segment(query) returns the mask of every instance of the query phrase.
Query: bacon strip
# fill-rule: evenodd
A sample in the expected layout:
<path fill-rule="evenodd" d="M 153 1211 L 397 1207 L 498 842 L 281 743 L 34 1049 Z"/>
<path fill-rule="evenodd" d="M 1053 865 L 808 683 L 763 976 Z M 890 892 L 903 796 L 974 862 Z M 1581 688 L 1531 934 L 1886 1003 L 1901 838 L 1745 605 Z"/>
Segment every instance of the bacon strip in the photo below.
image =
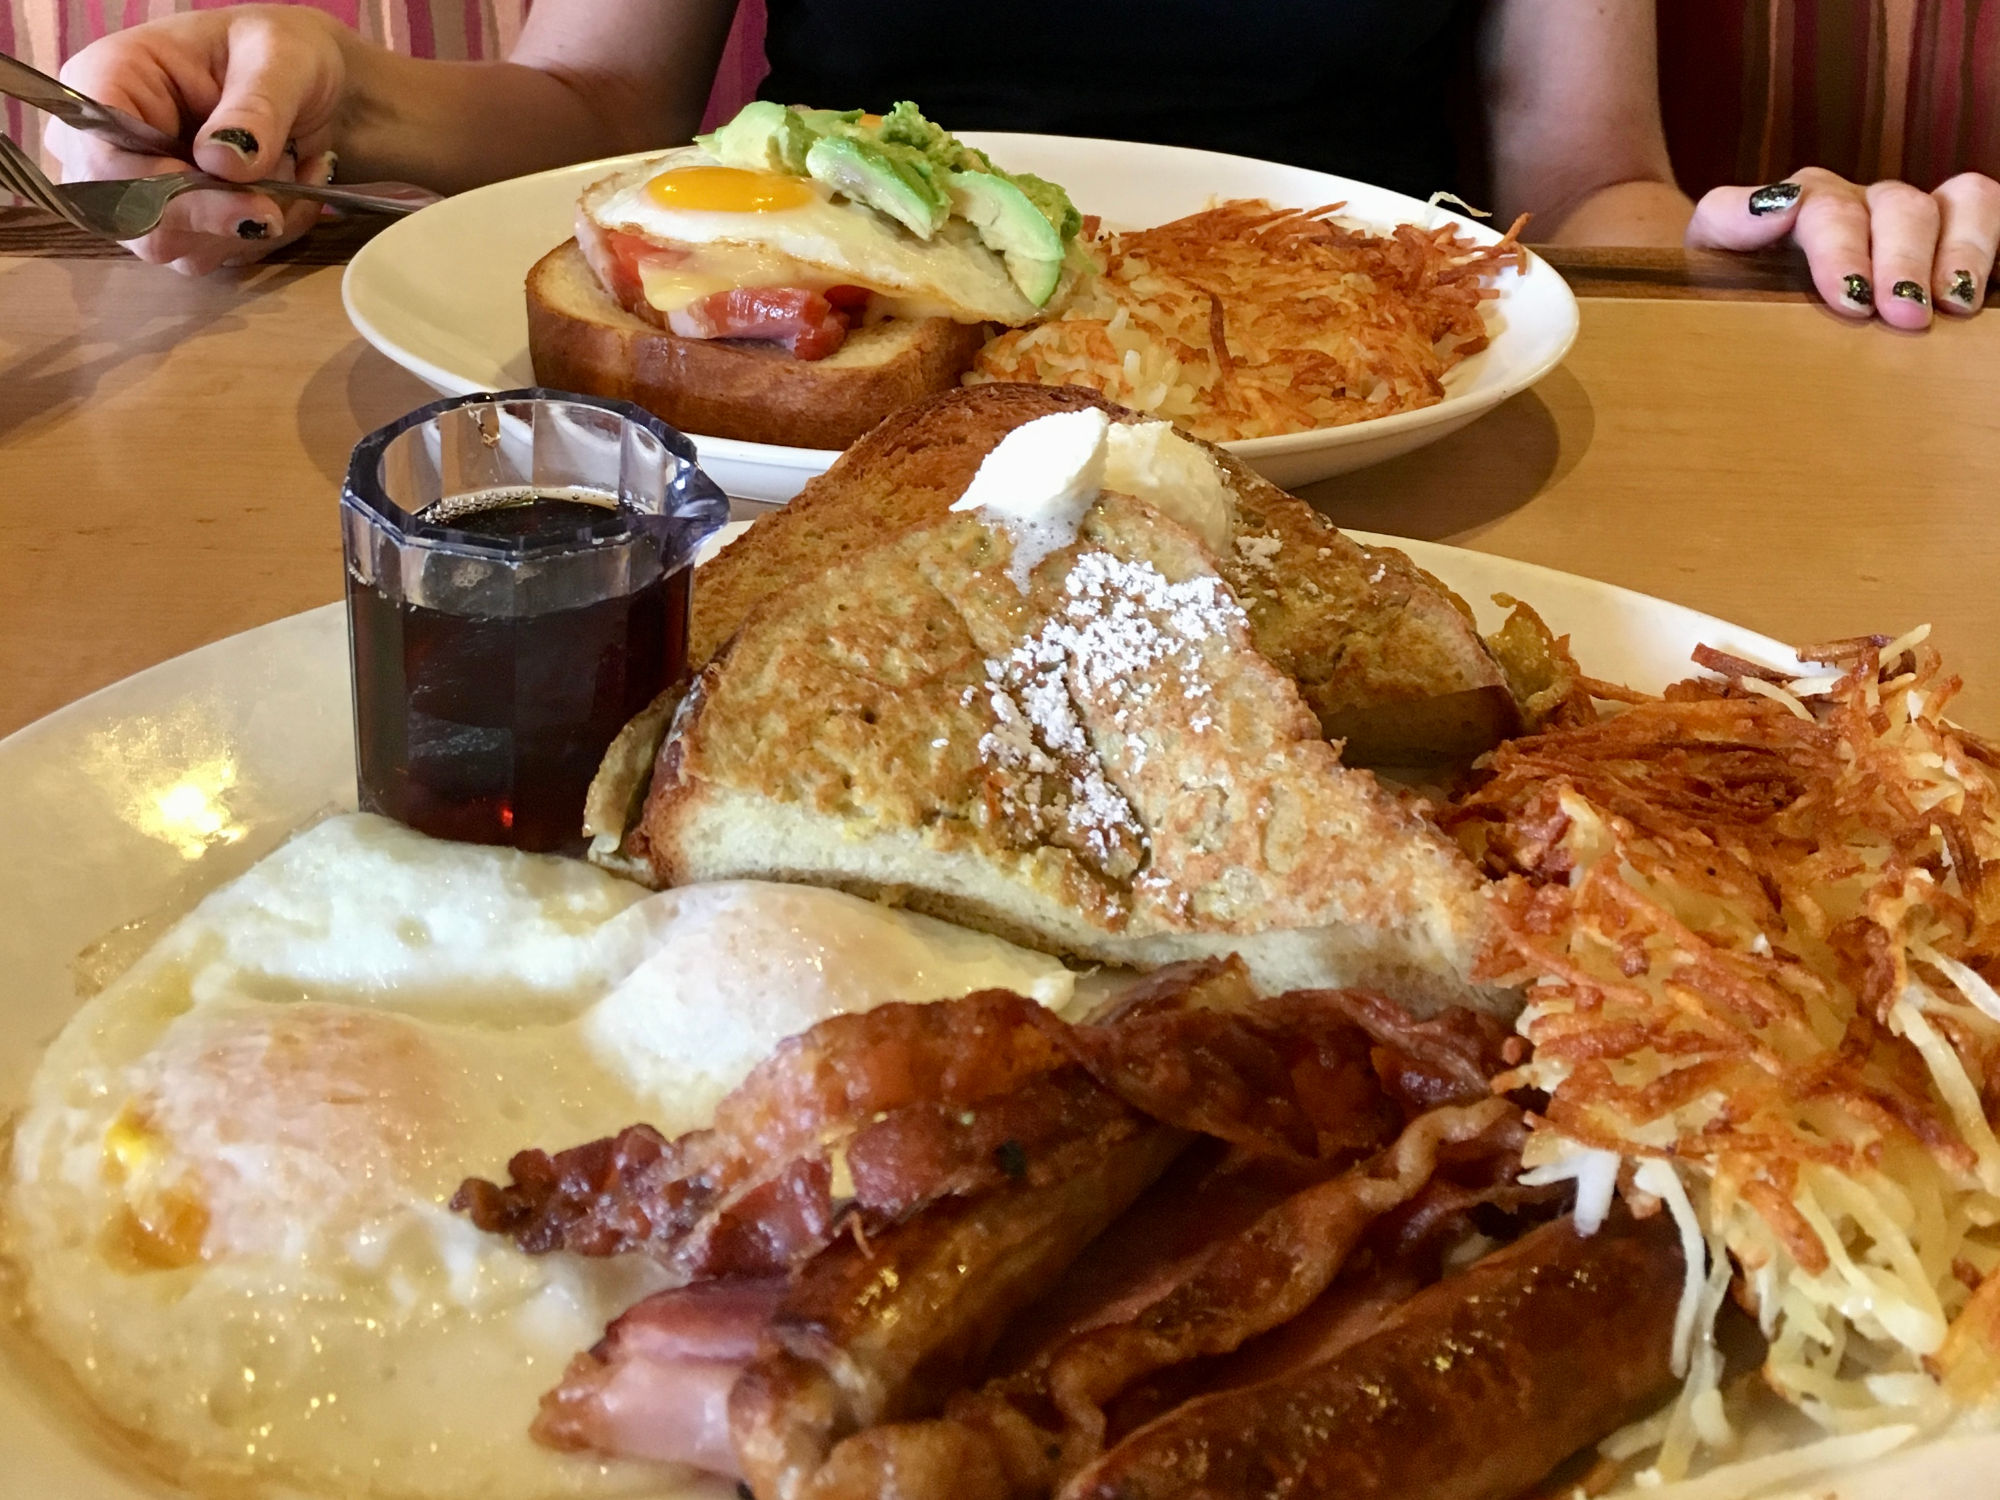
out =
<path fill-rule="evenodd" d="M 646 1250 L 691 1276 L 780 1272 L 823 1245 L 835 1229 L 834 1161 L 828 1148 L 912 1108 L 938 1129 L 1068 1063 L 1041 1023 L 1042 1007 L 1025 997 L 992 990 L 942 1004 L 896 1004 L 829 1019 L 781 1044 L 719 1108 L 715 1128 L 668 1141 L 644 1124 L 554 1155 L 532 1148 L 510 1159 L 508 1186 L 468 1178 L 451 1202 L 483 1229 L 512 1236 L 529 1254 L 565 1249 L 590 1256 Z M 978 1129 L 959 1133 L 957 1154 L 934 1140 L 930 1155 L 940 1176 L 901 1185 L 867 1169 L 870 1161 L 894 1159 L 897 1135 L 907 1137 L 919 1122 L 906 1120 L 860 1144 L 867 1190 L 882 1195 L 871 1205 L 885 1214 L 906 1212 L 931 1195 L 1004 1181 L 1010 1175 Z M 1109 1110 L 1066 1116 L 1077 1129 L 1108 1127 Z M 984 1148 L 992 1169 L 982 1174 L 967 1164 Z"/>
<path fill-rule="evenodd" d="M 668 1142 L 645 1125 L 553 1155 L 535 1149 L 515 1155 L 508 1186 L 468 1179 L 452 1200 L 483 1229 L 512 1236 L 530 1254 L 561 1248 L 593 1256 L 645 1250 L 688 1277 L 775 1275 L 811 1257 L 852 1220 L 865 1236 L 944 1198 L 968 1196 L 1011 1183 L 1052 1182 L 1106 1143 L 1134 1134 L 1146 1118 L 1294 1162 L 1352 1161 L 1381 1145 L 1401 1119 L 1380 1088 L 1381 1051 L 1348 1015 L 1373 1015 L 1373 1002 L 1353 1002 L 1331 993 L 1264 1010 L 1177 1009 L 1171 986 L 1156 982 L 1147 999 L 1102 1025 L 1073 1027 L 1029 999 L 996 990 L 935 1004 L 899 1004 L 830 1019 L 783 1043 L 719 1108 L 715 1128 Z M 1175 980 L 1181 995 L 1233 996 L 1212 964 L 1187 966 Z"/>

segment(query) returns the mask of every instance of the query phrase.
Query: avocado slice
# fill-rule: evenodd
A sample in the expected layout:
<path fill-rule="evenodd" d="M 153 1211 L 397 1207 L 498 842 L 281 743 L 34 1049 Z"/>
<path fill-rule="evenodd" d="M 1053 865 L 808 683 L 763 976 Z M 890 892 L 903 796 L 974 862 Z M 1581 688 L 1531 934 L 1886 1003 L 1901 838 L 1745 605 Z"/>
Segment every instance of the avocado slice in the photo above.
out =
<path fill-rule="evenodd" d="M 953 210 L 975 227 L 982 242 L 1002 257 L 1011 278 L 1029 301 L 1038 307 L 1045 305 L 1056 289 L 1062 272 L 1065 247 L 1059 228 L 1014 181 L 996 172 L 961 171 L 948 174 Z"/>
<path fill-rule="evenodd" d="M 814 137 L 806 122 L 793 110 L 771 101 L 752 101 L 728 122 L 695 140 L 725 165 L 748 169 L 802 175 L 806 172 L 805 159 Z"/>
<path fill-rule="evenodd" d="M 927 164 L 918 153 L 894 150 L 845 136 L 824 136 L 813 143 L 806 155 L 806 173 L 823 184 L 891 217 L 924 240 L 929 240 L 951 215 L 951 204 L 944 191 L 931 179 Z"/>

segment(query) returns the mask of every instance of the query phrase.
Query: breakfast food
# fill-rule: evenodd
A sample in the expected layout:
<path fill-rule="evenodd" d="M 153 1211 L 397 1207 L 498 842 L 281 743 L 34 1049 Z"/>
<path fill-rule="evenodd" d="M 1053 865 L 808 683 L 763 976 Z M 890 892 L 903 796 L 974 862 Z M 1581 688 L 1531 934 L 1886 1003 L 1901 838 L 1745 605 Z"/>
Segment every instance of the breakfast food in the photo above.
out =
<path fill-rule="evenodd" d="M 1719 678 L 1683 684 L 1657 699 L 1610 688 L 1614 716 L 1506 746 L 1458 813 L 1464 838 L 1505 881 L 1505 963 L 1534 985 L 1520 1029 L 1534 1056 L 1510 1082 L 1548 1090 L 1546 1122 L 1525 1153 L 1542 1178 L 1574 1177 L 1582 1215 L 1600 1212 L 1615 1188 L 1671 1210 L 1691 1255 L 1675 1361 L 1688 1380 L 1673 1410 L 1621 1446 L 1627 1456 L 1652 1455 L 1646 1480 L 1678 1480 L 1703 1452 L 1729 1452 L 1745 1393 L 1728 1388 L 1712 1329 L 1731 1290 L 1762 1326 L 1762 1380 L 1835 1436 L 1784 1464 L 1767 1458 L 1768 1485 L 1805 1486 L 1817 1473 L 1954 1424 L 1992 1394 L 2000 1256 L 2000 1147 L 1992 1128 L 2000 1023 L 2000 752 L 1943 717 L 1955 687 L 1920 631 L 1809 647 L 1790 671 L 1705 652 Z"/>
<path fill-rule="evenodd" d="M 1231 199 L 1156 228 L 1108 230 L 1079 214 L 1061 188 L 1029 174 L 1009 174 L 902 102 L 882 117 L 757 102 L 698 142 L 591 183 L 579 201 L 575 238 L 547 254 L 528 275 L 529 348 L 538 383 L 634 401 L 692 432 L 786 446 L 843 449 L 895 410 L 967 380 L 1079 385 L 1214 442 L 1305 432 L 1420 408 L 1444 399 L 1443 376 L 1489 342 L 1483 309 L 1504 270 L 1526 264 L 1513 229 L 1495 244 L 1477 245 L 1452 224 L 1375 232 L 1338 221 L 1338 205 L 1284 208 L 1259 199 Z"/>
<path fill-rule="evenodd" d="M 1529 1494 L 1751 1500 L 1827 1492 L 1848 1465 L 1931 1439 L 2000 1431 L 2000 1145 L 1993 1128 L 2000 1014 L 2000 751 L 1944 718 L 1955 686 L 1919 632 L 1812 647 L 1782 670 L 1702 648 L 1703 676 L 1654 697 L 1587 678 L 1527 612 L 1470 655 L 1460 606 L 1391 551 L 1357 548 L 1205 448 L 1091 396 L 993 385 L 889 423 L 798 510 L 727 552 L 703 626 L 721 643 L 696 684 L 614 745 L 592 817 L 657 893 L 580 863 L 438 843 L 368 816 L 326 820 L 205 901 L 63 1030 L 14 1125 L 2 1242 L 29 1329 L 152 1466 L 202 1494 L 542 1497 L 703 1492 L 718 1478 L 761 1500 L 1510 1500 Z M 1484 662 L 1517 719 L 1453 789 L 1404 787 L 1342 763 L 1302 640 L 1365 664 L 1354 713 L 1403 713 L 1398 671 L 1442 697 L 1454 663 Z M 1320 639 L 1307 583 L 1334 594 Z"/>
<path fill-rule="evenodd" d="M 977 480 L 954 512 L 825 569 L 816 580 L 764 600 L 693 683 L 661 748 L 632 847 L 664 886 L 729 877 L 798 880 L 876 895 L 1069 957 L 1148 968 L 1179 958 L 1239 952 L 1266 988 L 1381 983 L 1409 1004 L 1501 1003 L 1469 979 L 1486 927 L 1484 892 L 1460 853 L 1367 772 L 1344 767 L 1291 680 L 1254 649 L 1248 621 L 1195 529 L 1101 483 L 1108 419 L 1088 406 L 1017 427 L 980 469 L 1004 474 L 986 502 Z M 1010 446 L 1033 448 L 1032 467 L 1080 439 L 1056 471 L 1065 489 L 1039 493 L 1007 470 Z"/>
<path fill-rule="evenodd" d="M 1497 295 L 1492 278 L 1525 259 L 1512 230 L 1496 244 L 1475 245 L 1452 226 L 1399 225 L 1383 235 L 1338 223 L 1338 204 L 1307 210 L 1238 198 L 1155 228 L 1101 233 L 1085 245 L 1093 266 L 1056 317 L 998 335 L 981 349 L 969 379 L 1081 384 L 1213 442 L 1268 437 L 1342 425 L 1432 405 L 1444 398 L 1443 375 L 1489 342 L 1481 305 Z"/>
<path fill-rule="evenodd" d="M 528 278 L 530 349 L 538 383 L 633 400 L 693 432 L 798 446 L 842 447 L 901 405 L 956 384 L 990 329 L 1033 322 L 1074 272 L 1069 251 L 1082 221 L 1060 188 L 1031 175 L 1006 173 L 902 102 L 885 117 L 757 103 L 697 142 L 591 184 L 579 202 L 576 238 L 538 262 Z"/>
<path fill-rule="evenodd" d="M 584 1140 L 642 1117 L 689 1129 L 780 1039 L 835 1013 L 996 984 L 1063 1002 L 1073 978 L 1048 959 L 825 891 L 743 884 L 654 897 L 579 862 L 440 843 L 369 816 L 325 821 L 206 899 L 140 963 L 87 1004 L 49 1050 L 14 1128 L 4 1226 L 28 1326 L 105 1417 L 140 1442 L 149 1461 L 204 1493 L 275 1487 L 332 1495 L 523 1497 L 657 1492 L 651 1470 L 578 1461 L 527 1440 L 538 1397 L 569 1358 L 666 1274 L 634 1260 L 531 1259 L 457 1221 L 442 1205 L 467 1170 L 497 1171 L 527 1135 Z"/>
<path fill-rule="evenodd" d="M 532 1245 L 666 1260 L 691 1278 L 636 1305 L 544 1400 L 540 1432 L 559 1446 L 686 1460 L 696 1452 L 774 1500 L 1136 1494 L 1402 1494 L 1404 1478 L 1451 1497 L 1505 1496 L 1667 1389 L 1680 1250 L 1670 1223 L 1621 1220 L 1589 1239 L 1555 1218 L 1551 1193 L 1513 1182 L 1518 1111 L 1489 1092 L 1505 1029 L 1463 1010 L 1418 1024 L 1387 1002 L 1327 991 L 1258 999 L 1239 963 L 1164 970 L 1108 1013 L 1078 1026 L 999 993 L 827 1022 L 782 1048 L 725 1105 L 716 1130 L 633 1153 L 624 1138 L 515 1160 L 513 1185 L 469 1182 L 456 1200 L 479 1224 Z M 689 1263 L 688 1244 L 714 1245 L 716 1216 L 743 1218 L 751 1210 L 788 1233 L 779 1256 Z M 1469 1400 L 1453 1369 L 1470 1359 L 1507 1361 L 1505 1404 Z M 1277 1488 L 1247 1451 L 1255 1442 L 1269 1459 L 1289 1445 L 1298 1468 Z M 1336 1389 L 1356 1408 L 1350 1428 L 1310 1403 L 1314 1386 Z M 1519 1243 L 1482 1260 L 1472 1222 Z M 1202 1451 L 1230 1482 L 1200 1490 Z M 1586 1395 L 1565 1382 L 1588 1368 L 1597 1378 Z M 1445 1267 L 1462 1250 L 1476 1263 L 1455 1277 Z M 726 1382 L 726 1402 L 690 1399 Z M 607 1241 L 607 1220 L 639 1231 Z M 678 1424 L 643 1419 L 675 1407 Z"/>
<path fill-rule="evenodd" d="M 1218 573 L 1244 608 L 1257 650 L 1293 679 L 1348 765 L 1411 766 L 1468 759 L 1549 710 L 1562 692 L 1532 701 L 1548 687 L 1550 667 L 1521 674 L 1482 642 L 1463 603 L 1393 549 L 1360 546 L 1227 452 L 1193 441 L 1080 387 L 986 384 L 936 397 L 898 412 L 851 448 L 783 510 L 767 514 L 705 567 L 690 622 L 690 660 L 706 661 L 760 600 L 896 533 L 943 518 L 965 492 L 986 457 L 1010 430 L 1044 415 L 1096 406 L 1120 425 L 1112 434 L 1108 488 L 1125 487 L 1196 517 Z M 1509 687 L 1514 676 L 1522 677 L 1521 703 Z"/>

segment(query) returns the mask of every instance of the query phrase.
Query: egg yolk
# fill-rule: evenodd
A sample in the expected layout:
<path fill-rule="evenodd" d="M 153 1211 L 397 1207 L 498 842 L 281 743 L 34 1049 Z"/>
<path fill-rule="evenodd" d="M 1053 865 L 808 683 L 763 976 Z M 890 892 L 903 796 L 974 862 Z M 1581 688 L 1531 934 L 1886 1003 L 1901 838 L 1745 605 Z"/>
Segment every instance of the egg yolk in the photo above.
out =
<path fill-rule="evenodd" d="M 125 1189 L 127 1202 L 122 1203 L 109 1230 L 110 1247 L 122 1253 L 125 1262 L 150 1270 L 188 1266 L 200 1259 L 210 1219 L 206 1205 L 185 1187 L 176 1183 L 162 1187 L 150 1182 L 162 1154 L 162 1143 L 145 1117 L 128 1106 L 109 1127 L 104 1142 L 103 1172 L 107 1180 Z"/>
<path fill-rule="evenodd" d="M 645 188 L 652 201 L 666 208 L 713 212 L 756 213 L 780 211 L 804 206 L 814 199 L 813 189 L 802 179 L 726 166 L 692 166 L 672 169 L 653 177 Z"/>

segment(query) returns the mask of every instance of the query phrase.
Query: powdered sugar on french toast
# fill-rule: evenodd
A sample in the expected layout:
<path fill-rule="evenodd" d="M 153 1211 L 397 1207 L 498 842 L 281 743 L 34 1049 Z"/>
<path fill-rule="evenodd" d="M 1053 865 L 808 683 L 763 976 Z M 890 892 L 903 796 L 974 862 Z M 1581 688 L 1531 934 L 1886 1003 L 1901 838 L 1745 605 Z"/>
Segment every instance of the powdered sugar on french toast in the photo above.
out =
<path fill-rule="evenodd" d="M 1130 876 L 1148 847 L 1146 831 L 1124 794 L 1108 779 L 1084 722 L 1090 712 L 1124 732 L 1137 711 L 1169 684 L 1188 700 L 1209 696 L 1211 687 L 1200 669 L 1200 642 L 1248 626 L 1245 614 L 1220 579 L 1207 575 L 1172 583 L 1152 565 L 1096 550 L 1077 557 L 1064 583 L 1065 607 L 1005 657 L 986 661 L 988 695 L 996 725 L 979 741 L 981 760 L 1022 780 L 1002 790 L 1003 811 L 1066 843 L 1078 842 L 1107 873 Z M 1134 772 L 1144 763 L 1145 746 L 1139 735 L 1129 735 L 1124 750 Z M 1190 719 L 1197 734 L 1209 724 L 1205 713 Z"/>

